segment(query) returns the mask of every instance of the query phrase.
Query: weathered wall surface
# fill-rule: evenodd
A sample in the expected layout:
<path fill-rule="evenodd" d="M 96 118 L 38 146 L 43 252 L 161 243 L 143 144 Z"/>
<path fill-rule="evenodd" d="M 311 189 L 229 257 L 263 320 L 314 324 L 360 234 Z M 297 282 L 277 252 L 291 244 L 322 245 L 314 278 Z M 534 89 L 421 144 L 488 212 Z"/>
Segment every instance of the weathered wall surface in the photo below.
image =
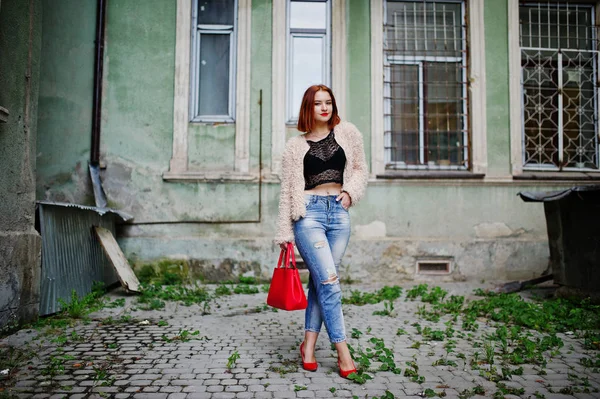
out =
<path fill-rule="evenodd" d="M 120 243 L 128 256 L 137 263 L 164 258 L 186 259 L 198 275 L 208 279 L 229 278 L 234 274 L 247 273 L 268 277 L 279 249 L 270 242 L 275 230 L 279 185 L 273 180 L 266 181 L 260 193 L 257 183 L 197 182 L 166 182 L 161 176 L 168 169 L 172 151 L 176 2 L 150 0 L 143 2 L 110 2 L 108 11 L 102 139 L 103 180 L 111 205 L 135 215 L 134 224 L 121 229 Z M 414 278 L 417 260 L 450 259 L 454 273 L 448 279 L 479 278 L 526 278 L 541 273 L 547 266 L 546 230 L 542 206 L 522 203 L 515 195 L 522 190 L 551 190 L 560 185 L 535 186 L 513 182 L 467 181 L 423 181 L 372 181 L 364 201 L 352 210 L 353 235 L 342 268 L 354 278 L 385 281 Z M 40 121 L 53 139 L 37 147 L 47 168 L 39 174 L 38 197 L 88 202 L 85 162 L 89 149 L 89 108 L 82 105 L 91 100 L 91 69 L 77 68 L 71 81 L 59 73 L 68 54 L 77 65 L 92 62 L 93 0 L 55 9 L 57 14 L 79 14 L 79 22 L 54 28 L 44 40 L 52 51 L 43 51 L 55 80 L 45 86 Z M 490 177 L 506 177 L 510 170 L 506 5 L 500 2 L 485 10 L 486 28 L 488 159 Z M 259 144 L 262 140 L 263 167 L 271 164 L 272 0 L 252 0 L 250 170 L 256 174 L 259 168 Z M 346 118 L 355 123 L 364 134 L 366 155 L 370 159 L 371 132 L 370 53 L 370 10 L 368 2 L 347 1 L 348 40 Z M 233 166 L 235 126 L 189 124 L 189 169 L 199 171 L 231 171 Z M 263 90 L 262 131 L 259 125 L 259 90 Z M 62 121 L 72 121 L 69 132 L 82 132 L 67 136 Z M 59 157 L 60 143 L 67 143 L 68 155 Z M 81 81 L 71 88 L 72 79 Z"/>
<path fill-rule="evenodd" d="M 37 316 L 39 303 L 40 254 L 41 246 L 40 238 L 34 228 L 35 215 L 35 189 L 37 109 L 37 100 L 39 85 L 39 61 L 42 9 L 36 1 L 3 0 L 0 6 L 0 105 L 9 111 L 8 121 L 0 125 L 0 328 L 14 322 L 31 320 Z"/>
<path fill-rule="evenodd" d="M 90 205 L 95 205 L 88 172 L 88 161 L 90 156 L 92 104 L 95 36 L 96 1 L 62 0 L 58 2 L 50 0 L 41 1 L 44 9 L 41 56 L 41 80 L 40 84 L 37 153 L 37 176 L 36 193 L 37 199 L 46 199 Z"/>

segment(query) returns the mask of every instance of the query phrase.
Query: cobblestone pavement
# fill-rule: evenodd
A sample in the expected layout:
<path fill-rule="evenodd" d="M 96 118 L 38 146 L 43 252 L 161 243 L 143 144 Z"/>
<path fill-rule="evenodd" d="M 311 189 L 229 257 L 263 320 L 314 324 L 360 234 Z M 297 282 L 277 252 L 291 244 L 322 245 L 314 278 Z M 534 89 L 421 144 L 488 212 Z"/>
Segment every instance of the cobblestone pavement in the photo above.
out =
<path fill-rule="evenodd" d="M 362 306 L 344 305 L 348 336 L 355 328 L 363 333 L 358 339 L 349 337 L 349 343 L 355 347 L 368 348 L 372 337 L 381 338 L 393 352 L 397 366 L 406 369 L 406 361 L 415 361 L 424 382 L 413 382 L 409 376 L 380 371 L 372 372 L 373 379 L 362 385 L 341 378 L 337 372 L 336 358 L 324 330 L 319 339 L 316 355 L 320 366 L 315 373 L 301 369 L 298 348 L 303 335 L 303 312 L 275 312 L 265 306 L 266 293 L 222 297 L 211 303 L 208 314 L 202 314 L 202 308 L 196 305 L 190 307 L 169 303 L 165 310 L 151 311 L 135 310 L 135 299 L 115 290 L 109 294 L 110 299 L 127 298 L 125 306 L 93 313 L 91 322 L 67 329 L 67 339 L 62 352 L 56 349 L 60 344 L 47 339 L 36 339 L 38 332 L 26 329 L 0 340 L 0 345 L 34 349 L 37 356 L 14 376 L 15 384 L 10 392 L 18 397 L 49 398 L 279 398 L 382 397 L 388 391 L 398 398 L 419 397 L 427 388 L 449 399 L 459 398 L 460 393 L 481 386 L 485 392 L 482 397 L 493 397 L 498 390 L 496 384 L 484 378 L 468 364 L 476 352 L 483 353 L 485 349 L 474 347 L 477 340 L 495 330 L 479 319 L 480 328 L 471 337 L 455 338 L 454 365 L 431 366 L 434 361 L 447 356 L 444 342 L 424 341 L 412 324 L 418 321 L 423 328 L 446 329 L 447 316 L 435 323 L 419 319 L 415 313 L 424 303 L 405 301 L 404 296 L 395 301 L 394 317 L 372 315 L 375 310 L 383 310 L 383 303 Z M 581 341 L 571 334 L 558 334 L 565 344 L 548 362 L 543 374 L 538 367 L 524 364 L 522 375 L 515 375 L 505 384 L 509 387 L 523 388 L 525 393 L 514 395 L 506 394 L 504 398 L 600 398 L 600 376 L 598 369 L 586 368 L 579 363 L 586 354 Z M 452 283 L 440 285 L 451 294 L 470 295 L 475 287 L 490 288 L 489 284 Z M 373 291 L 379 286 L 344 286 L 345 294 L 350 290 Z M 227 364 L 236 352 L 240 357 L 233 363 Z M 397 335 L 399 327 L 407 334 Z M 404 285 L 405 290 L 412 287 L 413 283 Z M 110 316 L 114 323 L 104 321 Z"/>

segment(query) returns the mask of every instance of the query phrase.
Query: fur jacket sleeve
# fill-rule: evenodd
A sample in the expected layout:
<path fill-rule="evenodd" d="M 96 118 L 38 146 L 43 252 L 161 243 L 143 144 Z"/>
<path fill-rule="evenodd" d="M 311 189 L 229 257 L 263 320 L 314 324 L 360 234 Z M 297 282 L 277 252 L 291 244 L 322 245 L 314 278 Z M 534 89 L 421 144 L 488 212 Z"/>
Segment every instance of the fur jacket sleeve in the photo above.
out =
<path fill-rule="evenodd" d="M 282 161 L 281 186 L 279 206 L 279 213 L 277 223 L 277 234 L 274 240 L 277 244 L 294 241 L 292 222 L 305 216 L 306 210 L 304 199 L 304 188 L 305 184 L 303 166 L 304 157 L 310 147 L 302 134 L 289 139 L 284 150 Z M 333 128 L 336 141 L 343 149 L 346 156 L 346 163 L 344 171 L 342 190 L 349 193 L 353 206 L 364 196 L 368 178 L 368 170 L 365 158 L 362 135 L 354 125 L 348 122 L 342 122 Z"/>

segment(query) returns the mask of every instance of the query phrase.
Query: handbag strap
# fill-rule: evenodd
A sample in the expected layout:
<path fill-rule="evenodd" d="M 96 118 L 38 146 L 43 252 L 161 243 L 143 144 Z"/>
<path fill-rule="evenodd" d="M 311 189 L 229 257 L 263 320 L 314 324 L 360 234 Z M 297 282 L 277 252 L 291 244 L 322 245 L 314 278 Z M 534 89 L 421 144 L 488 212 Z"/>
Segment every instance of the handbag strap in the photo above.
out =
<path fill-rule="evenodd" d="M 284 258 L 284 253 L 287 252 L 283 249 L 281 249 L 279 257 L 277 264 L 277 268 L 280 268 L 282 266 L 282 262 Z"/>
<path fill-rule="evenodd" d="M 292 243 L 290 242 L 287 247 L 287 251 L 286 267 L 290 267 L 290 263 L 289 262 L 291 256 L 291 259 L 293 266 L 294 269 L 297 269 L 295 255 L 294 247 Z"/>
<path fill-rule="evenodd" d="M 297 269 L 295 255 L 294 248 L 292 243 L 288 243 L 287 248 L 285 249 L 281 249 L 279 257 L 277 264 L 277 268 L 281 267 L 283 261 L 283 267 L 285 268 L 289 268 L 290 266 L 290 258 L 292 263 L 293 267 Z"/>

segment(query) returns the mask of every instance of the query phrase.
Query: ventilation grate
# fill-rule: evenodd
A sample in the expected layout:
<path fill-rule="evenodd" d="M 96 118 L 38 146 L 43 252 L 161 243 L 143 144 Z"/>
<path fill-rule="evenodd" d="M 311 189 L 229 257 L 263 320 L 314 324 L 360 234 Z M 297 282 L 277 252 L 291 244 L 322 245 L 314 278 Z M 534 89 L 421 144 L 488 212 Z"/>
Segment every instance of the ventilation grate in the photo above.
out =
<path fill-rule="evenodd" d="M 432 260 L 430 261 L 417 261 L 417 274 L 443 275 L 450 274 L 451 270 L 451 261 Z"/>

